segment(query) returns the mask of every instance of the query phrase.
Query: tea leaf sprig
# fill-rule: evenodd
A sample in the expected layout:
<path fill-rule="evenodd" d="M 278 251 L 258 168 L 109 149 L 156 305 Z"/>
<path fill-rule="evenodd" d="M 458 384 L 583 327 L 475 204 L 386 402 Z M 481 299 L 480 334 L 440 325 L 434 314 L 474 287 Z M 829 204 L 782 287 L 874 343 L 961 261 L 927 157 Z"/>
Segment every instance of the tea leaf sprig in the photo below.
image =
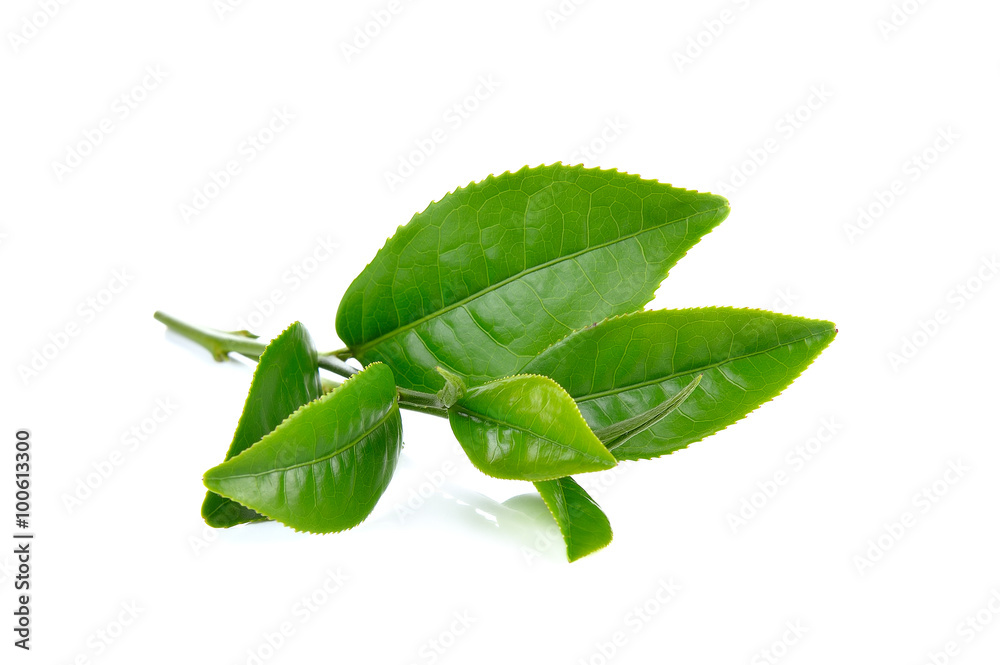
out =
<path fill-rule="evenodd" d="M 203 474 L 208 491 L 201 514 L 215 528 L 273 519 L 302 532 L 327 533 L 353 528 L 370 514 L 391 480 L 402 448 L 401 408 L 446 418 L 473 465 L 488 476 L 532 482 L 560 527 L 571 562 L 606 546 L 612 539 L 611 524 L 599 506 L 571 476 L 610 469 L 620 461 L 652 459 L 666 455 L 728 427 L 783 391 L 836 336 L 833 323 L 756 310 L 719 307 L 643 311 L 671 267 L 730 213 L 727 200 L 718 196 L 681 189 L 620 172 L 554 164 L 493 176 L 450 193 L 400 227 L 346 291 L 337 312 L 336 330 L 345 348 L 318 354 L 306 329 L 297 321 L 268 343 L 245 331 L 228 332 L 192 325 L 158 311 L 154 316 L 170 329 L 206 347 L 218 361 L 235 352 L 258 362 L 242 414 L 224 461 Z M 324 371 L 347 380 L 331 382 Z"/>

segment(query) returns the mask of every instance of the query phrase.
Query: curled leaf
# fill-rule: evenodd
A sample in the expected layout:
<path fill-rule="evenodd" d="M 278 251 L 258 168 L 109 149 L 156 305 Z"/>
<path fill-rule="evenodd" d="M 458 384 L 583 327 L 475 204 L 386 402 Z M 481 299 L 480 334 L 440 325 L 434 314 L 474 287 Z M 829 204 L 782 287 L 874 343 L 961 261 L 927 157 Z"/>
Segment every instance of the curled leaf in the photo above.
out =
<path fill-rule="evenodd" d="M 458 400 L 462 398 L 467 390 L 464 380 L 459 376 L 441 367 L 437 367 L 436 370 L 445 380 L 445 385 L 438 391 L 437 396 L 446 408 L 451 408 Z"/>
<path fill-rule="evenodd" d="M 395 469 L 402 443 L 400 416 L 392 371 L 384 365 L 374 364 L 352 377 L 339 387 L 299 409 L 251 448 L 205 473 L 204 484 L 211 490 L 297 530 L 321 533 L 341 531 L 357 525 L 369 515 L 387 486 Z"/>
<path fill-rule="evenodd" d="M 258 361 L 249 392 L 232 441 L 224 459 L 229 460 L 251 447 L 272 431 L 299 407 L 319 397 L 322 393 L 317 354 L 307 330 L 302 324 L 295 322 L 268 344 Z M 239 524 L 268 519 L 255 511 L 209 490 L 202 506 L 202 515 L 208 525 L 219 528 L 231 527 Z"/>
<path fill-rule="evenodd" d="M 698 375 L 690 383 L 677 393 L 668 399 L 657 404 L 648 410 L 632 417 L 594 431 L 595 435 L 612 451 L 625 443 L 635 436 L 651 428 L 688 399 L 701 382 L 702 375 Z"/>

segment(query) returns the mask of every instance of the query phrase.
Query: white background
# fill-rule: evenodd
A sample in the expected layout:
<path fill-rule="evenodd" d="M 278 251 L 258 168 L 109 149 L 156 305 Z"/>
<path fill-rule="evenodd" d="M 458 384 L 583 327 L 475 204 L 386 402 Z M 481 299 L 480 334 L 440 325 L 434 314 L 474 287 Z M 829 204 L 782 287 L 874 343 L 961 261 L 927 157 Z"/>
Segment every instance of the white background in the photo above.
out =
<path fill-rule="evenodd" d="M 539 2 L 407 1 L 369 43 L 348 57 L 344 48 L 387 3 L 249 2 L 221 14 L 212 0 L 160 3 L 99 0 L 61 4 L 49 20 L 32 0 L 7 0 L 1 16 L 0 305 L 2 312 L 3 539 L 13 531 L 12 473 L 14 430 L 29 427 L 34 445 L 33 651 L 13 649 L 11 547 L 2 546 L 4 663 L 246 663 L 253 650 L 268 663 L 755 663 L 811 663 L 880 662 L 996 663 L 1000 645 L 1000 523 L 1000 449 L 996 425 L 998 358 L 996 182 L 1000 6 L 990 1 L 908 3 L 891 32 L 892 1 L 610 2 Z M 445 422 L 405 413 L 405 457 L 391 487 L 368 522 L 345 534 L 309 537 L 272 524 L 214 532 L 200 522 L 201 473 L 222 460 L 244 400 L 252 368 L 237 361 L 220 365 L 152 320 L 154 309 L 227 330 L 248 325 L 266 337 L 301 319 L 323 349 L 337 348 L 334 319 L 339 296 L 398 224 L 449 190 L 492 173 L 560 160 L 612 167 L 689 188 L 728 194 L 733 213 L 673 270 L 653 306 L 746 305 L 837 321 L 838 339 L 785 394 L 735 426 L 678 454 L 585 479 L 616 529 L 611 547 L 570 566 L 551 522 L 499 505 L 531 486 L 484 479 L 461 457 Z M 181 212 L 231 159 L 241 171 L 194 217 Z M 439 127 L 445 140 L 394 188 L 385 178 Z M 250 160 L 246 140 L 267 127 L 276 109 L 295 118 Z M 896 199 L 857 234 L 858 207 L 875 209 L 898 179 Z M 826 440 L 804 464 L 794 451 L 820 435 Z M 769 497 L 755 494 L 781 471 L 789 480 Z M 744 499 L 759 506 L 745 524 L 732 528 Z M 139 618 L 119 627 L 122 603 L 137 605 Z M 287 622 L 292 630 L 275 651 L 266 641 Z M 330 594 L 323 581 L 338 571 L 347 580 Z M 154 427 L 157 399 L 174 406 Z M 117 452 L 108 478 L 91 475 Z M 87 152 L 75 167 L 62 169 L 72 151 Z M 106 294 L 117 270 L 128 285 Z M 422 488 L 431 498 L 401 511 Z M 126 433 L 137 427 L 147 432 L 135 446 Z M 300 599 L 315 594 L 320 602 L 304 612 Z M 913 499 L 929 488 L 935 503 Z"/>

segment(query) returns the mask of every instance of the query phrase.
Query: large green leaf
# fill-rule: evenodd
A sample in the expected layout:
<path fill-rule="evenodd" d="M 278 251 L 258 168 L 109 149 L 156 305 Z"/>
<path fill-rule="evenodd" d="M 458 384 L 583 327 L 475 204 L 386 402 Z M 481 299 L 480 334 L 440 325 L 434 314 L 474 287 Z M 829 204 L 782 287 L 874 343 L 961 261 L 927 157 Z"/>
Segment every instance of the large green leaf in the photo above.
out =
<path fill-rule="evenodd" d="M 448 412 L 453 432 L 474 465 L 488 475 L 500 478 L 537 481 L 610 468 L 616 465 L 615 458 L 590 430 L 572 399 L 551 379 L 539 376 L 518 375 L 494 381 L 468 390 Z"/>
<path fill-rule="evenodd" d="M 517 373 L 546 346 L 572 331 L 614 315 L 635 311 L 649 301 L 669 269 L 705 234 L 721 222 L 730 210 L 723 197 L 685 190 L 619 172 L 555 164 L 505 173 L 454 191 L 416 215 L 391 238 L 348 289 L 337 312 L 336 325 L 339 336 L 363 364 L 381 360 L 392 367 L 400 386 L 432 393 L 445 383 L 434 368 L 439 365 L 468 379 L 470 385 Z"/>
<path fill-rule="evenodd" d="M 568 476 L 554 480 L 535 482 L 535 486 L 558 524 L 567 548 L 567 556 L 570 562 L 575 561 L 608 545 L 611 541 L 613 535 L 609 520 L 597 504 L 577 482 Z"/>
<path fill-rule="evenodd" d="M 596 326 L 573 333 L 540 354 L 524 370 L 552 377 L 575 399 L 586 421 L 597 431 L 648 411 L 681 391 L 698 374 L 704 375 L 699 387 L 682 405 L 651 427 L 612 451 L 619 460 L 647 459 L 665 455 L 727 427 L 777 395 L 795 379 L 832 340 L 836 333 L 835 324 L 756 310 L 723 308 L 701 308 L 641 312 L 608 320 Z"/>
<path fill-rule="evenodd" d="M 301 406 L 317 398 L 322 394 L 317 353 L 305 327 L 296 321 L 270 343 L 259 359 L 247 398 L 229 449 L 225 457 L 226 461 L 238 455 L 258 442 Z M 202 507 L 202 516 L 210 526 L 222 528 L 267 519 L 255 511 L 213 492 L 208 492 Z"/>
<path fill-rule="evenodd" d="M 259 442 L 239 455 L 206 472 L 204 482 L 209 489 L 268 517 L 299 530 L 320 533 L 340 531 L 357 525 L 371 512 L 388 484 L 396 465 L 402 442 L 400 417 L 393 374 L 385 364 L 373 364 L 324 396 L 302 407 Z"/>

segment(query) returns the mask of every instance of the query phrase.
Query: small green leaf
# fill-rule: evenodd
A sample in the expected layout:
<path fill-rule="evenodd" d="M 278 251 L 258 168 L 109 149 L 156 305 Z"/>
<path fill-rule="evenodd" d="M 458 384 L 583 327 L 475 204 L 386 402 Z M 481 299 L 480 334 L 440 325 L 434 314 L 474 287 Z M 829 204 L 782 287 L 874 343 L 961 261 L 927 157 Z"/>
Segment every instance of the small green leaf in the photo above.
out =
<path fill-rule="evenodd" d="M 296 321 L 267 345 L 258 362 L 247 398 L 229 449 L 225 457 L 226 461 L 238 455 L 258 442 L 301 406 L 317 398 L 322 394 L 317 353 L 305 327 Z M 208 525 L 219 528 L 227 528 L 243 523 L 265 520 L 264 516 L 238 503 L 209 491 L 202 505 L 202 515 Z M 248 338 L 253 335 L 242 331 Z"/>
<path fill-rule="evenodd" d="M 386 365 L 373 364 L 332 391 L 299 409 L 258 443 L 239 455 L 206 472 L 204 482 L 209 489 L 297 530 L 321 533 L 340 531 L 356 526 L 370 514 L 391 479 L 402 444 L 400 417 L 393 374 Z"/>
<path fill-rule="evenodd" d="M 441 366 L 465 377 L 471 385 L 522 372 L 525 365 L 542 350 L 570 332 L 611 316 L 636 311 L 648 302 L 669 270 L 699 239 L 724 220 L 730 209 L 723 197 L 681 189 L 616 171 L 553 164 L 490 177 L 448 194 L 403 225 L 348 288 L 336 316 L 337 333 L 363 365 L 379 360 L 391 366 L 401 387 L 435 393 L 444 383 L 434 367 Z"/>
<path fill-rule="evenodd" d="M 438 391 L 437 396 L 440 401 L 444 404 L 445 408 L 450 408 L 464 395 L 467 390 L 464 380 L 459 376 L 441 367 L 437 367 L 436 370 L 445 380 L 445 385 Z"/>
<path fill-rule="evenodd" d="M 593 432 L 611 452 L 633 437 L 647 430 L 658 423 L 671 412 L 680 406 L 694 391 L 700 383 L 702 375 L 698 375 L 683 389 L 668 399 L 648 410 L 635 416 L 600 429 Z"/>
<path fill-rule="evenodd" d="M 634 417 L 673 397 L 698 374 L 704 375 L 699 388 L 690 398 L 651 427 L 614 449 L 613 454 L 620 460 L 650 459 L 673 452 L 731 425 L 780 393 L 806 368 L 833 339 L 837 331 L 831 322 L 806 319 L 757 310 L 724 308 L 645 311 L 608 320 L 596 326 L 574 332 L 539 355 L 525 370 L 554 378 L 575 399 L 586 421 L 597 431 Z"/>
<path fill-rule="evenodd" d="M 609 520 L 598 505 L 576 481 L 568 476 L 554 480 L 535 482 L 534 484 L 556 521 L 566 543 L 568 560 L 572 562 L 603 548 L 611 542 L 613 535 Z"/>
<path fill-rule="evenodd" d="M 551 379 L 539 376 L 519 375 L 498 380 L 470 389 L 448 412 L 454 434 L 475 466 L 488 475 L 500 478 L 537 481 L 610 468 L 616 465 L 615 458 L 590 430 L 572 399 Z"/>

